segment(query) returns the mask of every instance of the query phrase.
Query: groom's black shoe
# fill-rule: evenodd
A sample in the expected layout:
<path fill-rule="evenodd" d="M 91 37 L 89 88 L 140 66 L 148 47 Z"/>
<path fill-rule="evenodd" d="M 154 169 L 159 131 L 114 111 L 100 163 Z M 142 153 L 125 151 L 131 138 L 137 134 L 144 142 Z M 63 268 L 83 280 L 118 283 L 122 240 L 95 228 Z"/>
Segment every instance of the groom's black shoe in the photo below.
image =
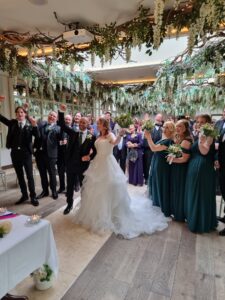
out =
<path fill-rule="evenodd" d="M 74 206 L 68 205 L 67 205 L 66 209 L 64 211 L 64 215 L 65 215 L 69 214 L 73 207 Z"/>
<path fill-rule="evenodd" d="M 217 220 L 223 223 L 225 223 L 225 216 L 223 217 L 217 217 Z"/>

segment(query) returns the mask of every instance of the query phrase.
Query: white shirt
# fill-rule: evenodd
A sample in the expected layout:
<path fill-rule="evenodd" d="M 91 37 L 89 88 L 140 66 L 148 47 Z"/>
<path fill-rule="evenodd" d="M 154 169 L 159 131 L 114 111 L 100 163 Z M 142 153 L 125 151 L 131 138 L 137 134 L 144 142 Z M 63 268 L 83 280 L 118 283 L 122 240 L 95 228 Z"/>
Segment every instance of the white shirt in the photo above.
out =
<path fill-rule="evenodd" d="M 225 123 L 224 121 L 223 128 L 224 130 L 225 128 Z"/>
<path fill-rule="evenodd" d="M 19 128 L 21 123 L 22 125 L 22 130 L 26 124 L 26 120 L 22 120 L 24 121 L 18 121 L 18 124 Z"/>
<path fill-rule="evenodd" d="M 79 131 L 82 132 L 82 144 L 83 144 L 87 136 L 87 129 L 84 131 Z"/>
<path fill-rule="evenodd" d="M 118 149 L 121 150 L 123 145 L 123 138 L 122 136 L 118 145 Z"/>

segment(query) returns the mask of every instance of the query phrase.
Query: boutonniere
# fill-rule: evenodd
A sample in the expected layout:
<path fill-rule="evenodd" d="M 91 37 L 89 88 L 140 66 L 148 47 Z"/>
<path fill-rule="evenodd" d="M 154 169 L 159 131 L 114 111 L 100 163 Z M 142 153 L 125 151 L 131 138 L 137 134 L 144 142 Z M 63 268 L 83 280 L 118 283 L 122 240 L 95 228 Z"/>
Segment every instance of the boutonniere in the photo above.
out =
<path fill-rule="evenodd" d="M 91 140 L 92 138 L 92 134 L 87 134 L 86 138 L 87 140 Z"/>

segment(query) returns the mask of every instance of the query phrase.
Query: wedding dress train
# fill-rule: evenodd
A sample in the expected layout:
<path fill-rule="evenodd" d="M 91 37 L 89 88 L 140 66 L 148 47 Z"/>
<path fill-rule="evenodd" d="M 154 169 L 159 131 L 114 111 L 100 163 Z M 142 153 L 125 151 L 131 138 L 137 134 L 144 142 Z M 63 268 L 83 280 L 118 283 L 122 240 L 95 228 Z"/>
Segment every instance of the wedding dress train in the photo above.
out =
<path fill-rule="evenodd" d="M 156 231 L 164 230 L 168 225 L 168 219 L 163 215 L 158 207 L 153 207 L 150 199 L 138 192 L 130 197 L 127 188 L 127 179 L 113 155 L 113 146 L 109 141 L 110 136 L 106 139 L 97 139 L 95 143 L 97 154 L 91 163 L 85 174 L 83 185 L 81 192 L 81 200 L 80 207 L 76 214 L 75 222 L 95 232 L 112 231 L 116 234 L 121 234 L 124 238 L 129 239 L 139 236 L 141 234 L 151 234 Z"/>

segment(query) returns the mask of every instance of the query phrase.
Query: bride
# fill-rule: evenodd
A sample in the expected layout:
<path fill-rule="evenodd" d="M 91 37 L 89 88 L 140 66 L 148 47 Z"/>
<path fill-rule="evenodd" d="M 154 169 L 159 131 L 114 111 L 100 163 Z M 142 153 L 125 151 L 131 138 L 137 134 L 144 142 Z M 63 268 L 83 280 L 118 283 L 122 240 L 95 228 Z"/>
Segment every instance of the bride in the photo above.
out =
<path fill-rule="evenodd" d="M 100 135 L 95 144 L 97 154 L 91 163 L 88 169 L 84 174 L 85 176 L 81 192 L 81 206 L 77 212 L 75 222 L 95 232 L 113 231 L 115 234 L 122 235 L 124 238 L 129 239 L 139 236 L 141 234 L 151 234 L 156 231 L 160 231 L 166 228 L 168 219 L 166 219 L 157 207 L 153 207 L 151 201 L 145 196 L 140 194 L 129 196 L 127 188 L 127 179 L 113 155 L 113 147 L 118 144 L 124 132 L 122 129 L 118 137 L 116 137 L 110 132 L 109 123 L 105 118 L 99 118 L 97 124 Z"/>

